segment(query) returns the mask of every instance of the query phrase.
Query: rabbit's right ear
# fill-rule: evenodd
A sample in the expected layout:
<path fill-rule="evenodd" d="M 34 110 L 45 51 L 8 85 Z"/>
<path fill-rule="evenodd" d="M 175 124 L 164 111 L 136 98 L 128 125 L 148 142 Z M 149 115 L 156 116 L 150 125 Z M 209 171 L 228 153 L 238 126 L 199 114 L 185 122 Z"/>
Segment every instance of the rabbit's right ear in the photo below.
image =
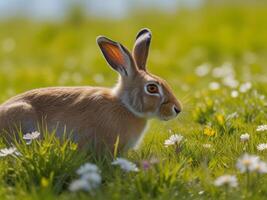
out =
<path fill-rule="evenodd" d="M 121 44 L 117 42 L 115 42 L 103 36 L 99 36 L 98 38 L 97 36 L 97 42 L 106 60 L 111 67 L 117 71 L 123 76 L 132 76 L 137 70 L 136 68 L 132 57 L 128 50 Z"/>
<path fill-rule="evenodd" d="M 146 70 L 146 63 L 149 51 L 149 48 L 151 40 L 152 35 L 150 30 L 146 28 L 140 30 L 136 37 L 136 39 L 133 50 L 133 56 L 135 61 L 138 68 L 142 70 Z"/>

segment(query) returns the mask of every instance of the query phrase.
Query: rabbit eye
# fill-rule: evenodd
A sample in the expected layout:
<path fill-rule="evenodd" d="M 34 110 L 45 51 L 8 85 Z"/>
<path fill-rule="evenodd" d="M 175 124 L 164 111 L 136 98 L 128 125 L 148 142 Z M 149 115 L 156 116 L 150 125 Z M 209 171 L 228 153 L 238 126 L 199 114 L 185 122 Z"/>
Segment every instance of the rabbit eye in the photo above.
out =
<path fill-rule="evenodd" d="M 153 84 L 148 84 L 146 87 L 147 91 L 152 94 L 158 93 L 159 91 L 157 85 Z"/>

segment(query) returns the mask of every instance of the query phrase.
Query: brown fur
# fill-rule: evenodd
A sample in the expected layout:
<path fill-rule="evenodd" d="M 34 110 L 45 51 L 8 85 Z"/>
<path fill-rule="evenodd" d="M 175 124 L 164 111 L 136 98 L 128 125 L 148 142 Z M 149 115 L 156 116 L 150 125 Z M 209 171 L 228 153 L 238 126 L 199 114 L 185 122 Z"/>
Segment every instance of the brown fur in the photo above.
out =
<path fill-rule="evenodd" d="M 120 136 L 120 144 L 122 148 L 130 142 L 135 143 L 136 131 L 141 133 L 145 126 L 146 120 L 135 116 L 126 108 L 121 104 L 117 97 L 112 95 L 111 90 L 106 88 L 86 87 L 56 87 L 54 88 L 46 88 L 33 90 L 20 95 L 8 101 L 0 107 L 0 118 L 1 120 L 0 129 L 11 130 L 14 124 L 21 124 L 24 132 L 30 131 L 29 128 L 37 128 L 37 122 L 41 122 L 44 117 L 50 131 L 56 128 L 62 133 L 66 125 L 67 131 L 68 132 L 74 131 L 75 137 L 81 148 L 92 141 L 103 141 L 110 149 L 115 142 L 116 136 Z M 24 125 L 26 119 L 31 119 L 34 123 L 29 127 Z"/>
<path fill-rule="evenodd" d="M 147 118 L 156 117 L 163 120 L 168 120 L 176 117 L 181 110 L 181 105 L 175 97 L 167 83 L 160 78 L 147 72 L 145 65 L 151 37 L 151 33 L 144 29 L 138 35 L 135 45 L 133 57 L 127 49 L 120 44 L 112 41 L 104 37 L 99 37 L 97 41 L 107 61 L 111 67 L 120 73 L 119 83 L 113 89 L 97 87 L 56 87 L 37 89 L 26 92 L 12 98 L 0 106 L 0 131 L 5 130 L 8 132 L 13 132 L 15 127 L 20 126 L 23 133 L 34 131 L 37 129 L 37 125 L 44 121 L 50 131 L 56 129 L 57 136 L 61 138 L 65 129 L 68 133 L 72 133 L 73 139 L 78 143 L 80 147 L 87 147 L 89 143 L 94 143 L 99 150 L 105 145 L 108 149 L 113 150 L 115 141 L 119 136 L 119 148 L 133 146 L 141 137 L 147 122 Z M 146 84 L 151 83 L 156 84 L 160 89 L 159 94 L 151 94 L 146 91 Z"/>

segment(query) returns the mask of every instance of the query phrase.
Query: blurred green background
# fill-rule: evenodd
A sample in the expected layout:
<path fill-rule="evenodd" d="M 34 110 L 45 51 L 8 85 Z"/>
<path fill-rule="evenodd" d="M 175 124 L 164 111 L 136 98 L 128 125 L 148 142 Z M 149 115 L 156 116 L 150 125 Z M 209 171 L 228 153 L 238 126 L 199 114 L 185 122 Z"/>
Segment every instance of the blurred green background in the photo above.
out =
<path fill-rule="evenodd" d="M 61 195 L 61 199 L 89 199 L 129 199 L 144 198 L 173 199 L 177 197 L 184 199 L 235 199 L 266 198 L 266 177 L 259 179 L 259 174 L 255 174 L 250 192 L 243 175 L 237 172 L 235 165 L 239 156 L 245 152 L 256 154 L 267 160 L 266 153 L 257 151 L 257 144 L 267 141 L 267 135 L 256 132 L 256 127 L 261 124 L 266 124 L 267 110 L 266 102 L 267 86 L 267 1 L 173 0 L 136 0 L 89 0 L 85 1 L 57 0 L 12 0 L 8 1 L 0 1 L 0 103 L 17 94 L 34 88 L 56 86 L 94 85 L 111 87 L 116 83 L 117 75 L 106 63 L 96 43 L 96 36 L 104 35 L 123 44 L 132 50 L 136 34 L 141 28 L 148 27 L 152 32 L 152 42 L 148 62 L 148 68 L 151 72 L 164 78 L 170 83 L 176 95 L 183 103 L 184 109 L 177 119 L 167 122 L 152 121 L 151 126 L 140 150 L 126 152 L 122 155 L 138 163 L 156 156 L 161 163 L 150 171 L 140 170 L 139 174 L 127 174 L 114 170 L 110 158 L 104 161 L 95 159 L 93 155 L 87 160 L 76 161 L 80 152 L 48 139 L 35 146 L 17 146 L 21 152 L 28 152 L 31 156 L 21 156 L 22 162 L 14 162 L 13 157 L 7 161 L 3 159 L 0 166 L 1 177 L 0 197 L 11 199 L 58 199 L 54 192 Z M 103 172 L 103 183 L 95 196 L 68 194 L 67 187 L 75 176 L 75 169 L 86 161 L 96 163 Z M 224 173 L 237 174 L 240 184 L 239 190 L 219 190 L 213 184 L 214 179 Z M 185 139 L 182 151 L 178 153 L 171 148 L 164 148 L 164 140 L 174 133 L 182 134 Z M 240 142 L 240 135 L 247 132 L 251 135 L 252 140 L 247 143 Z M 49 188 L 43 189 L 42 181 L 49 179 Z M 204 130 L 214 130 L 212 135 Z M 208 144 L 212 147 L 208 150 L 204 144 Z"/>
<path fill-rule="evenodd" d="M 161 76 L 169 81 L 180 98 L 191 95 L 193 90 L 207 87 L 212 78 L 211 76 L 199 77 L 194 72 L 199 65 L 207 64 L 214 68 L 230 62 L 236 71 L 240 81 L 256 81 L 265 86 L 267 79 L 266 75 L 267 51 L 267 8 L 266 4 L 260 2 L 200 1 L 192 2 L 188 5 L 179 1 L 169 1 L 175 4 L 160 10 L 162 2 L 159 6 L 147 6 L 142 9 L 136 6 L 131 12 L 118 16 L 100 8 L 98 15 L 94 14 L 90 15 L 90 10 L 84 8 L 82 0 L 80 3 L 72 4 L 65 11 L 64 17 L 54 17 L 26 15 L 21 12 L 10 10 L 11 16 L 1 16 L 0 27 L 0 102 L 13 95 L 33 88 L 60 85 L 95 85 L 112 86 L 116 80 L 117 74 L 109 69 L 102 56 L 94 39 L 99 35 L 104 35 L 122 43 L 131 50 L 137 31 L 144 27 L 151 29 L 153 36 L 151 49 L 148 62 L 148 67 L 150 71 Z M 57 5 L 56 3 L 50 2 L 50 6 Z M 33 1 L 37 6 L 39 1 Z M 134 4 L 130 0 L 129 5 Z"/>

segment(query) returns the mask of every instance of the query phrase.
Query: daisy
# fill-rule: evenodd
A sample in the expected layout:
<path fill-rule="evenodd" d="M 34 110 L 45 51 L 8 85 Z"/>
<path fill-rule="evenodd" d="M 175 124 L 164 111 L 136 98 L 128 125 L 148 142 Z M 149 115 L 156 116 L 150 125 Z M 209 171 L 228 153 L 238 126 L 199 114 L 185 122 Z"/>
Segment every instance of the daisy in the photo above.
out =
<path fill-rule="evenodd" d="M 220 84 L 217 82 L 211 82 L 209 85 L 210 90 L 218 90 L 220 88 Z"/>
<path fill-rule="evenodd" d="M 180 144 L 183 139 L 183 136 L 181 135 L 175 134 L 173 135 L 172 135 L 168 138 L 170 139 L 165 140 L 164 144 L 165 146 L 166 147 L 177 144 Z"/>
<path fill-rule="evenodd" d="M 224 85 L 229 87 L 232 88 L 236 88 L 239 84 L 239 82 L 232 76 L 227 76 L 223 78 L 223 83 Z"/>
<path fill-rule="evenodd" d="M 100 185 L 102 180 L 101 175 L 98 173 L 88 173 L 83 175 L 82 175 L 80 179 L 84 179 L 84 180 L 88 181 L 89 184 L 91 188 L 95 188 L 99 186 L 97 185 Z"/>
<path fill-rule="evenodd" d="M 35 131 L 31 133 L 25 133 L 27 134 L 23 135 L 23 139 L 27 141 L 26 142 L 27 144 L 31 144 L 32 140 L 33 140 L 37 139 L 40 135 L 40 132 L 36 131 Z"/>
<path fill-rule="evenodd" d="M 237 98 L 239 94 L 238 91 L 234 90 L 231 92 L 231 97 L 233 98 Z"/>
<path fill-rule="evenodd" d="M 208 63 L 205 63 L 199 66 L 195 69 L 195 72 L 197 76 L 202 77 L 208 74 L 210 70 L 211 67 L 210 66 Z"/>
<path fill-rule="evenodd" d="M 267 163 L 262 161 L 259 161 L 255 166 L 255 171 L 259 173 L 263 174 L 267 173 Z"/>
<path fill-rule="evenodd" d="M 98 187 L 101 183 L 102 179 L 100 173 L 100 171 L 96 165 L 89 163 L 87 163 L 83 165 L 75 172 L 79 175 L 80 175 L 80 178 L 75 180 L 70 184 L 69 189 L 71 191 L 76 191 L 80 190 L 89 191 L 93 189 Z"/>
<path fill-rule="evenodd" d="M 256 166 L 258 163 L 260 161 L 258 156 L 251 155 L 247 154 L 245 154 L 240 158 L 238 160 L 236 166 L 240 171 L 242 173 L 249 171 L 254 171 Z"/>
<path fill-rule="evenodd" d="M 245 142 L 249 140 L 250 136 L 248 133 L 244 133 L 246 134 L 242 134 L 240 137 L 240 140 L 243 142 Z"/>
<path fill-rule="evenodd" d="M 36 131 L 33 131 L 35 132 L 25 134 L 23 137 L 23 139 L 28 140 L 32 140 L 36 139 L 40 136 L 40 132 Z"/>
<path fill-rule="evenodd" d="M 233 69 L 232 63 L 228 62 L 227 62 L 222 65 L 222 66 L 214 68 L 212 71 L 212 76 L 216 78 L 223 78 L 228 76 L 232 76 L 231 77 L 235 75 L 235 73 Z"/>
<path fill-rule="evenodd" d="M 89 163 L 87 163 L 81 166 L 80 167 L 76 172 L 77 174 L 82 175 L 89 173 L 99 173 L 100 171 L 96 165 Z"/>
<path fill-rule="evenodd" d="M 257 148 L 258 151 L 262 151 L 267 149 L 267 143 L 262 143 L 258 145 Z"/>
<path fill-rule="evenodd" d="M 92 188 L 90 186 L 89 182 L 87 180 L 83 179 L 79 179 L 75 180 L 70 184 L 69 189 L 70 191 L 75 192 L 80 190 L 87 191 L 91 190 Z"/>
<path fill-rule="evenodd" d="M 267 125 L 259 125 L 256 130 L 257 132 L 266 131 L 267 129 Z"/>
<path fill-rule="evenodd" d="M 233 187 L 237 187 L 238 185 L 237 179 L 236 176 L 232 175 L 224 175 L 219 177 L 214 181 L 214 185 L 218 187 L 226 185 L 227 186 Z"/>
<path fill-rule="evenodd" d="M 21 155 L 17 150 L 17 148 L 15 147 L 11 147 L 9 148 L 5 148 L 0 150 L 0 157 L 4 157 L 9 155 L 13 155 L 14 154 L 18 156 Z"/>
<path fill-rule="evenodd" d="M 136 165 L 136 164 L 133 163 L 123 158 L 118 158 L 112 162 L 112 165 L 119 165 L 121 169 L 127 172 L 134 171 L 134 172 L 138 172 L 139 170 Z"/>
<path fill-rule="evenodd" d="M 250 82 L 246 82 L 246 83 L 241 84 L 239 90 L 241 93 L 245 93 L 249 90 L 251 89 L 252 85 Z"/>

